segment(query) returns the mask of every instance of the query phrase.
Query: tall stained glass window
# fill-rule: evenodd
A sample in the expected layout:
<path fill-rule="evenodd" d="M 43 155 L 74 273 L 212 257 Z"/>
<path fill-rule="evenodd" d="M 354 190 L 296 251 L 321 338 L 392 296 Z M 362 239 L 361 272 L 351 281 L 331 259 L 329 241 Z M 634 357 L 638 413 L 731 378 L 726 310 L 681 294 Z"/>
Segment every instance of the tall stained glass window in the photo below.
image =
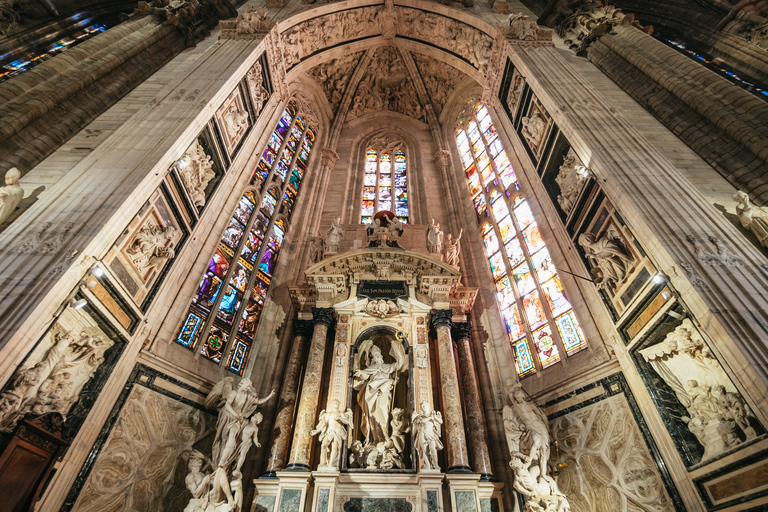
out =
<path fill-rule="evenodd" d="M 409 219 L 409 212 L 407 182 L 407 162 L 403 142 L 393 142 L 387 139 L 373 140 L 367 148 L 366 152 L 361 212 L 361 223 L 366 224 L 370 223 L 374 215 L 380 211 L 389 211 L 395 214 L 402 222 L 407 224 Z"/>
<path fill-rule="evenodd" d="M 498 301 L 516 357 L 516 370 L 522 377 L 560 362 L 563 353 L 569 356 L 587 347 L 586 342 L 526 199 L 521 193 L 517 179 L 482 100 L 472 99 L 460 115 L 456 135 L 457 145 L 466 174 L 472 201 L 481 223 L 481 234 L 495 284 Z"/>
<path fill-rule="evenodd" d="M 282 245 L 307 166 L 316 131 L 301 115 L 292 99 L 286 107 L 264 151 L 247 190 L 240 199 L 202 278 L 185 318 L 176 336 L 177 342 L 193 350 L 199 350 L 203 356 L 219 364 L 224 360 L 228 369 L 238 374 L 243 372 Z"/>

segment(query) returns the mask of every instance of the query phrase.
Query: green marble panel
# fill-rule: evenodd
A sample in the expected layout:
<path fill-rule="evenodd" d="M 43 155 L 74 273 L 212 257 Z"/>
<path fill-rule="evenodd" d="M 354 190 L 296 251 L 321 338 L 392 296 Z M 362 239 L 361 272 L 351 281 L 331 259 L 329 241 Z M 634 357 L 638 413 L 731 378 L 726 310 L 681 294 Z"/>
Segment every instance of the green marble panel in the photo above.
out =
<path fill-rule="evenodd" d="M 281 496 L 279 508 L 279 512 L 299 512 L 300 507 L 302 492 L 300 489 L 283 489 Z"/>
<path fill-rule="evenodd" d="M 318 499 L 316 512 L 328 512 L 328 505 L 329 499 L 330 489 L 320 489 L 318 492 Z"/>
<path fill-rule="evenodd" d="M 477 509 L 475 500 L 475 496 L 473 491 L 455 491 L 456 507 L 456 512 L 477 512 Z"/>
<path fill-rule="evenodd" d="M 277 496 L 271 496 L 261 495 L 257 498 L 255 506 L 254 512 L 274 512 L 276 501 Z"/>

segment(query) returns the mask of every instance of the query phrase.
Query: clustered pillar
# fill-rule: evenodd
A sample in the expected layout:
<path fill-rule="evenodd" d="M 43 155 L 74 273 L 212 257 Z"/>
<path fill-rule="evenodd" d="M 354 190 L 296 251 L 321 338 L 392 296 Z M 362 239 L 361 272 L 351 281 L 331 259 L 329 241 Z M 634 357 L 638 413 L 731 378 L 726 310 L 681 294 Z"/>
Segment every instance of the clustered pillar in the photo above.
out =
<path fill-rule="evenodd" d="M 302 389 L 296 419 L 290 459 L 285 471 L 310 471 L 309 461 L 310 455 L 311 433 L 317 413 L 328 330 L 333 322 L 333 308 L 312 308 L 313 316 L 314 330 L 312 335 Z"/>

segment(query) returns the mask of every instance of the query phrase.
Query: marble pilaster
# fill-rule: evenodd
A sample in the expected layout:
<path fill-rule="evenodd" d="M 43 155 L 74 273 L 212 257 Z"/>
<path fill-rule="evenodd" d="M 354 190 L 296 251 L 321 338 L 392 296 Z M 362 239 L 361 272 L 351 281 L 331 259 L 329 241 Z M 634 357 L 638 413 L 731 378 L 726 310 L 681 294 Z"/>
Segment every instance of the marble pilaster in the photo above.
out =
<path fill-rule="evenodd" d="M 432 323 L 437 333 L 437 349 L 441 383 L 444 427 L 444 444 L 446 448 L 445 457 L 447 469 L 446 473 L 471 473 L 466 443 L 463 419 L 463 415 L 457 373 L 454 361 L 453 344 L 451 336 L 451 324 L 453 313 L 452 309 L 434 309 L 432 313 Z"/>
<path fill-rule="evenodd" d="M 291 452 L 289 462 L 286 471 L 311 471 L 309 466 L 311 437 L 310 432 L 314 426 L 317 413 L 328 330 L 333 322 L 333 308 L 312 308 L 314 328 L 305 369 L 304 380 L 296 418 Z"/>
<path fill-rule="evenodd" d="M 474 470 L 481 475 L 481 479 L 485 481 L 493 479 L 491 462 L 487 442 L 485 421 L 484 417 L 478 380 L 475 370 L 475 365 L 471 347 L 471 336 L 472 322 L 466 322 L 453 324 L 453 333 L 452 333 L 456 344 L 464 394 L 464 404 L 467 415 L 467 432 Z"/>
<path fill-rule="evenodd" d="M 293 324 L 293 338 L 291 354 L 285 372 L 277 409 L 277 413 L 272 434 L 273 441 L 269 457 L 268 467 L 265 476 L 274 477 L 276 471 L 281 471 L 285 467 L 290 444 L 292 427 L 300 377 L 301 367 L 304 361 L 308 342 L 312 334 L 312 322 L 305 320 L 295 320 Z"/>

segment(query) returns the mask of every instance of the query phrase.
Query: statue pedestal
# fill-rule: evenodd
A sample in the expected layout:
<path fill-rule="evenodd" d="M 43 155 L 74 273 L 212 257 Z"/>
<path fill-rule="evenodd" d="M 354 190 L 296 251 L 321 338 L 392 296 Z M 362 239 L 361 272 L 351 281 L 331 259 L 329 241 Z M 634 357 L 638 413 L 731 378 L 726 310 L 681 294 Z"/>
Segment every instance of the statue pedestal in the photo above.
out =
<path fill-rule="evenodd" d="M 490 510 L 504 512 L 502 494 L 503 483 L 497 482 L 479 481 L 477 485 L 477 493 L 480 505 L 480 511 Z"/>
<path fill-rule="evenodd" d="M 301 511 L 305 510 L 307 496 L 312 477 L 311 472 L 299 472 L 281 471 L 276 473 L 279 483 L 277 490 L 277 501 L 275 511 L 284 512 Z"/>
<path fill-rule="evenodd" d="M 479 498 L 478 494 L 480 482 L 479 481 L 481 475 L 477 474 L 447 474 L 445 478 L 448 484 L 451 503 L 451 510 L 459 512 L 477 510 L 481 510 Z"/>
<path fill-rule="evenodd" d="M 332 506 L 336 497 L 336 491 L 338 486 L 340 475 L 339 471 L 333 468 L 319 468 L 318 471 L 313 472 L 314 484 L 314 493 L 311 511 L 316 512 L 330 512 L 335 510 Z"/>

